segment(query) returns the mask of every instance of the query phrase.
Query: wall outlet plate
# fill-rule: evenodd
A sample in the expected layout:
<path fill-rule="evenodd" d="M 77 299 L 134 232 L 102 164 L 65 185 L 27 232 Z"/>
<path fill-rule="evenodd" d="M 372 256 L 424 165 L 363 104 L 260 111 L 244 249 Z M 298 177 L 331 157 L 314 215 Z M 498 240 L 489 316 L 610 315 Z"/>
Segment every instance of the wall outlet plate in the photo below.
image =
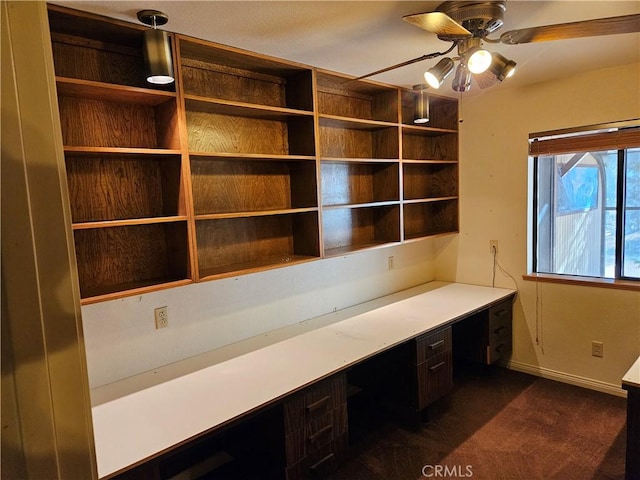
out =
<path fill-rule="evenodd" d="M 159 329 L 168 327 L 168 306 L 159 307 L 154 310 L 155 328 Z"/>
<path fill-rule="evenodd" d="M 603 347 L 603 342 L 597 341 L 592 341 L 592 356 L 597 357 L 603 357 L 603 351 L 604 345 Z"/>

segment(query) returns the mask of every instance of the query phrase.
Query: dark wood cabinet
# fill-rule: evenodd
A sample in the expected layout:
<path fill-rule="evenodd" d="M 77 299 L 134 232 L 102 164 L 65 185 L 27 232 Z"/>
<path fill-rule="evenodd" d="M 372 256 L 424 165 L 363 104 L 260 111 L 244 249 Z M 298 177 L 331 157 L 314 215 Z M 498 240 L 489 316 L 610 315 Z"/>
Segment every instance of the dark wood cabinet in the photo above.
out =
<path fill-rule="evenodd" d="M 344 374 L 340 374 L 320 382 L 292 396 L 283 406 L 284 418 L 286 479 L 291 480 L 311 478 L 329 472 L 336 467 L 346 452 L 348 445 L 348 427 L 346 393 L 346 379 Z"/>
<path fill-rule="evenodd" d="M 415 347 L 415 354 L 414 363 L 415 367 L 414 386 L 414 398 L 416 410 L 420 411 L 424 409 L 430 404 L 441 398 L 452 390 L 453 386 L 452 341 L 451 327 L 447 327 L 439 331 L 423 335 L 417 338 L 414 343 Z"/>
<path fill-rule="evenodd" d="M 453 328 L 456 357 L 482 363 L 488 365 L 501 361 L 507 361 L 512 349 L 512 299 L 503 301 L 456 324 Z"/>

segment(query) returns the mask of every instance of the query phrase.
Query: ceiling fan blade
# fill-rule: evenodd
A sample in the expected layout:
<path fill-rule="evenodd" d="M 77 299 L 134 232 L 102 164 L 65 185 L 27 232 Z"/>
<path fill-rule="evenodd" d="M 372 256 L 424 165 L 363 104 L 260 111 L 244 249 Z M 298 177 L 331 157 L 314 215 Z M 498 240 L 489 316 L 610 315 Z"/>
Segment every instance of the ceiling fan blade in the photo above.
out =
<path fill-rule="evenodd" d="M 500 36 L 500 42 L 513 45 L 517 44 L 558 40 L 596 36 L 640 32 L 640 14 L 633 14 L 624 16 L 604 18 L 560 24 L 551 25 L 528 28 L 506 32 Z"/>
<path fill-rule="evenodd" d="M 352 79 L 347 82 L 360 80 L 366 78 L 392 70 L 415 63 L 432 58 L 433 58 L 432 54 L 428 54 L 413 59 L 378 70 Z"/>
<path fill-rule="evenodd" d="M 472 33 L 451 18 L 447 15 L 441 12 L 429 12 L 427 13 L 414 14 L 401 17 L 405 21 L 419 27 L 425 30 L 450 39 L 459 39 L 471 37 Z"/>

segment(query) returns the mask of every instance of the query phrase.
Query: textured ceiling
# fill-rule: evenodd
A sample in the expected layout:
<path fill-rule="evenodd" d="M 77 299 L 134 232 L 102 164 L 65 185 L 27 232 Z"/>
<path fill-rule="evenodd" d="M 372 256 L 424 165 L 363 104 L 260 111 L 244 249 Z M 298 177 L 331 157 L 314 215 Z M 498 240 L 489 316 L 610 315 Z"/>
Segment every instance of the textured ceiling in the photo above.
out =
<path fill-rule="evenodd" d="M 439 40 L 436 36 L 400 20 L 403 15 L 434 10 L 441 2 L 391 1 L 155 1 L 54 1 L 54 3 L 137 23 L 136 11 L 147 8 L 160 9 L 169 15 L 169 22 L 164 29 L 311 65 L 354 75 L 360 75 L 428 53 L 446 50 L 450 44 Z M 523 85 L 564 77 L 586 71 L 618 65 L 640 62 L 640 33 L 519 45 L 487 45 L 488 49 L 499 52 L 518 63 L 516 75 L 484 92 L 515 85 Z M 636 13 L 640 13 L 640 1 L 536 1 L 508 0 L 504 26 L 490 36 L 495 37 L 506 31 L 520 28 Z M 429 60 L 376 76 L 377 80 L 407 87 L 422 82 L 422 73 L 438 60 Z M 438 92 L 450 96 L 457 95 L 445 84 Z M 471 95 L 482 91 L 473 85 Z"/>

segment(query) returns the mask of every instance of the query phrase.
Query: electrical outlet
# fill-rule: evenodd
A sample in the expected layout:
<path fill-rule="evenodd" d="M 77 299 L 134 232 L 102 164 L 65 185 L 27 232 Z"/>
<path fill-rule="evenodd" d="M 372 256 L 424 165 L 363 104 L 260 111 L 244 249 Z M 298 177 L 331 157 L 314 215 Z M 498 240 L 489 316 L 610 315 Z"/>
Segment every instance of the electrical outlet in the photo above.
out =
<path fill-rule="evenodd" d="M 498 253 L 498 240 L 491 240 L 489 241 L 490 247 L 490 254 L 492 254 L 493 255 Z"/>
<path fill-rule="evenodd" d="M 592 356 L 597 357 L 603 357 L 604 351 L 603 352 L 604 345 L 603 347 L 603 342 L 596 341 L 592 341 Z"/>
<path fill-rule="evenodd" d="M 388 270 L 390 270 L 394 268 L 394 256 L 389 256 L 388 259 Z"/>
<path fill-rule="evenodd" d="M 155 329 L 159 329 L 168 327 L 169 322 L 168 315 L 168 306 L 159 307 L 154 310 L 155 324 Z"/>

